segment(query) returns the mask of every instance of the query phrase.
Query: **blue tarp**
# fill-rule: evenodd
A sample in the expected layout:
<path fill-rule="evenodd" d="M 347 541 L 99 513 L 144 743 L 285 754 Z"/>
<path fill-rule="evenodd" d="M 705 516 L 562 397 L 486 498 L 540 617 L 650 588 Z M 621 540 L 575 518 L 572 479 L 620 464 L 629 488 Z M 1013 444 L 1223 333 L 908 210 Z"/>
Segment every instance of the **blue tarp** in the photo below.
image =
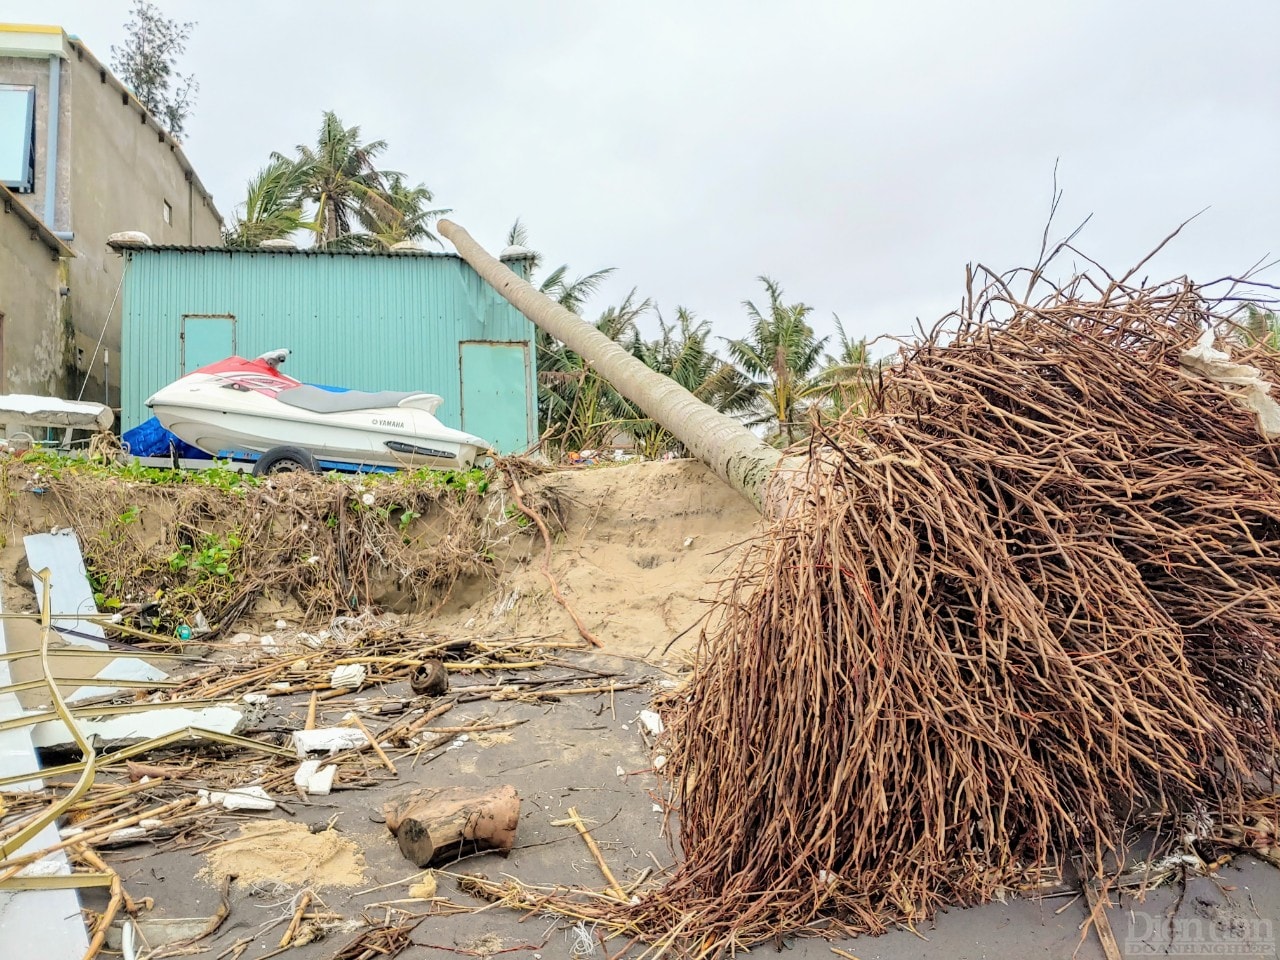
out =
<path fill-rule="evenodd" d="M 212 459 L 208 454 L 184 442 L 163 427 L 157 418 L 152 417 L 122 435 L 122 440 L 131 455 L 139 457 L 169 457 L 174 451 L 179 458 L 201 459 Z"/>

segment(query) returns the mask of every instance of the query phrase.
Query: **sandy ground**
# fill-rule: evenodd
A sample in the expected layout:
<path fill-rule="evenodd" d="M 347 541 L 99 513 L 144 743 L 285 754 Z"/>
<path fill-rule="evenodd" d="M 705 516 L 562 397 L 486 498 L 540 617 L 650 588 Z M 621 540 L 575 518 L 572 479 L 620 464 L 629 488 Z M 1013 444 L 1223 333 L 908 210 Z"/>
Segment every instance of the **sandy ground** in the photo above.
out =
<path fill-rule="evenodd" d="M 611 695 L 571 696 L 549 704 L 483 701 L 454 708 L 451 725 L 479 719 L 524 721 L 506 737 L 471 740 L 392 776 L 371 766 L 372 786 L 308 800 L 289 800 L 271 814 L 231 814 L 208 836 L 194 837 L 190 848 L 174 851 L 135 846 L 107 852 L 133 896 L 154 896 L 156 917 L 205 917 L 220 899 L 203 847 L 237 836 L 238 821 L 275 820 L 332 830 L 359 849 L 364 877 L 361 886 L 316 886 L 316 899 L 328 911 L 348 919 L 383 918 L 389 905 L 422 912 L 428 904 L 408 898 L 421 872 L 403 858 L 381 819 L 382 802 L 414 787 L 513 784 L 523 800 L 516 849 L 507 857 L 479 854 L 447 869 L 531 883 L 602 888 L 605 881 L 574 828 L 557 824 L 576 806 L 624 886 L 645 874 L 659 876 L 677 860 L 660 807 L 668 788 L 653 772 L 650 746 L 636 721 L 657 690 L 681 669 L 718 581 L 732 574 L 737 547 L 757 530 L 754 510 L 700 466 L 686 461 L 578 471 L 546 479 L 566 506 L 552 570 L 587 624 L 605 644 L 604 649 L 570 656 L 575 665 L 647 684 Z M 1151 894 L 1146 903 L 1113 908 L 1109 914 L 1123 957 L 1275 955 L 1280 905 L 1280 875 L 1271 867 L 1240 859 L 1215 880 L 1198 879 Z M 1106 957 L 1093 934 L 1081 942 L 1084 902 L 1068 899 L 1013 901 L 947 913 L 916 929 L 849 941 L 795 940 L 785 944 L 791 957 L 833 957 L 832 946 L 859 960 L 900 960 L 924 956 L 959 960 L 1078 957 L 1087 960 Z M 463 583 L 432 625 L 439 632 L 471 636 L 574 636 L 572 621 L 552 599 L 540 569 L 542 544 L 526 531 L 513 530 L 499 580 Z M 490 906 L 480 911 L 424 919 L 403 957 L 496 956 L 517 958 L 612 957 L 623 943 L 598 944 L 589 928 L 567 930 L 564 921 Z M 229 919 L 194 957 L 216 958 L 249 937 L 246 960 L 275 955 L 297 888 L 263 880 L 232 888 Z M 327 939 L 291 949 L 284 956 L 305 960 L 336 957 L 356 933 L 331 930 Z M 292 729 L 301 726 L 306 704 L 277 697 L 259 729 Z M 441 873 L 438 894 L 470 907 L 485 907 Z M 493 682 L 494 676 L 454 675 L 454 689 Z M 395 685 L 361 692 L 362 697 L 408 696 Z M 1259 942 L 1253 953 L 1241 949 L 1251 937 Z"/>
<path fill-rule="evenodd" d="M 708 613 L 719 582 L 733 574 L 741 545 L 759 531 L 756 509 L 697 462 L 683 461 L 588 468 L 548 475 L 530 483 L 532 489 L 541 486 L 564 505 L 563 525 L 556 533 L 552 569 L 566 597 L 609 652 L 654 660 L 671 659 L 692 648 L 700 627 L 690 630 Z M 541 569 L 544 550 L 541 538 L 522 533 L 513 537 L 508 551 L 502 555 L 498 583 L 477 580 L 460 586 L 434 622 L 439 629 L 500 635 L 575 633 L 573 623 L 552 597 Z"/>
<path fill-rule="evenodd" d="M 403 858 L 381 819 L 382 802 L 416 786 L 514 784 L 523 799 L 517 846 L 509 856 L 475 855 L 438 873 L 439 895 L 474 908 L 487 906 L 462 891 L 447 873 L 474 873 L 496 880 L 511 876 L 526 883 L 603 889 L 605 883 L 587 848 L 573 828 L 559 823 L 573 806 L 585 818 L 619 881 L 626 886 L 650 867 L 656 876 L 676 861 L 659 806 L 667 786 L 653 775 L 650 748 L 637 720 L 663 676 L 630 659 L 590 653 L 574 660 L 590 669 L 652 679 L 651 686 L 610 696 L 568 697 L 555 704 L 487 703 L 455 708 L 450 721 L 480 718 L 525 720 L 506 740 L 443 751 L 397 778 L 375 772 L 379 785 L 286 804 L 274 814 L 227 817 L 225 832 L 203 839 L 212 844 L 237 835 L 235 821 L 280 820 L 321 830 L 329 825 L 361 851 L 365 883 L 357 888 L 316 885 L 315 894 L 324 908 L 348 918 L 383 918 L 387 905 L 424 912 L 428 904 L 407 900 L 421 872 Z M 1142 904 L 1127 903 L 1108 912 L 1123 958 L 1200 955 L 1274 956 L 1274 927 L 1280 916 L 1280 879 L 1273 868 L 1244 858 L 1224 870 L 1219 881 L 1191 878 L 1183 893 L 1176 887 L 1157 890 Z M 1083 901 L 1068 897 L 1037 902 L 1019 900 L 948 912 L 912 931 L 900 930 L 875 939 L 787 941 L 787 954 L 799 958 L 833 957 L 832 945 L 861 960 L 906 960 L 923 956 L 967 960 L 1018 960 L 1036 957 L 1106 960 L 1093 934 L 1082 943 L 1079 927 L 1086 913 Z M 416 930 L 406 957 L 469 956 L 570 957 L 579 934 L 563 921 L 492 906 L 477 912 L 427 918 Z M 135 896 L 155 896 L 157 917 L 207 917 L 219 903 L 215 881 L 204 872 L 210 858 L 197 850 L 166 852 L 131 846 L 107 855 Z M 214 958 L 246 937 L 257 938 L 243 955 L 248 960 L 269 955 L 277 948 L 297 888 L 261 880 L 232 888 L 230 918 L 197 956 Z M 334 930 L 327 939 L 287 951 L 300 960 L 333 958 L 356 934 Z M 296 724 L 304 707 L 282 703 L 264 725 Z M 1251 930 L 1263 936 L 1259 952 L 1231 952 Z M 1169 913 L 1181 938 L 1174 952 L 1166 952 Z M 589 955 L 602 958 L 616 954 L 622 941 L 611 941 Z M 758 947 L 752 955 L 773 955 L 773 947 Z M 486 679 L 458 678 L 455 688 Z M 373 695 L 406 692 L 388 688 Z"/>

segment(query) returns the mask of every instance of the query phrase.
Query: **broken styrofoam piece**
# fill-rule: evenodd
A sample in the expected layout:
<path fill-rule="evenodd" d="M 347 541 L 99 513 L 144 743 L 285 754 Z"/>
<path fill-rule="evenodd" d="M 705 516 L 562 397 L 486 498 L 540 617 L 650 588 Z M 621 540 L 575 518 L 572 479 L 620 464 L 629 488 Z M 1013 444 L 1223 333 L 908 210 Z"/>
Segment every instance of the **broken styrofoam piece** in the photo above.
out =
<path fill-rule="evenodd" d="M 149 831 L 141 825 L 120 828 L 109 834 L 105 839 L 104 843 L 122 843 L 135 840 L 145 839 Z"/>
<path fill-rule="evenodd" d="M 337 768 L 332 764 L 321 767 L 321 761 L 313 760 L 307 760 L 300 764 L 294 776 L 295 785 L 309 795 L 319 796 L 328 795 L 331 791 Z"/>
<path fill-rule="evenodd" d="M 656 755 L 653 759 L 652 764 L 654 771 L 660 771 L 665 767 L 667 760 L 666 756 L 662 755 Z"/>
<path fill-rule="evenodd" d="M 333 671 L 330 678 L 330 685 L 334 688 L 357 688 L 362 685 L 367 673 L 366 667 L 362 664 L 347 664 L 336 667 Z"/>
<path fill-rule="evenodd" d="M 247 810 L 252 811 L 270 811 L 275 809 L 276 803 L 260 785 L 249 785 L 226 791 L 200 791 L 201 795 L 206 795 L 211 803 L 222 806 L 229 811 Z"/>
<path fill-rule="evenodd" d="M 660 736 L 664 731 L 664 725 L 660 716 L 657 712 L 649 710 L 642 710 L 639 715 L 639 721 L 645 731 L 654 736 Z"/>
<path fill-rule="evenodd" d="M 305 789 L 308 781 L 313 776 L 318 772 L 321 765 L 321 761 L 315 760 L 304 760 L 299 766 L 294 775 L 294 782 L 297 787 Z"/>
<path fill-rule="evenodd" d="M 22 877 L 39 877 L 62 876 L 70 875 L 72 871 L 69 863 L 64 860 L 58 860 L 45 858 L 27 865 L 20 869 L 16 875 Z"/>
<path fill-rule="evenodd" d="M 298 756 L 304 759 L 308 753 L 325 751 L 333 753 L 365 746 L 370 741 L 364 732 L 357 728 L 343 727 L 328 727 L 294 731 L 292 735 L 292 741 Z"/>
<path fill-rule="evenodd" d="M 86 739 L 96 737 L 102 742 L 114 744 L 150 740 L 192 727 L 217 733 L 237 734 L 244 725 L 244 712 L 227 704 L 196 709 L 179 707 L 141 711 L 94 718 L 79 718 L 77 724 Z M 57 719 L 34 725 L 30 739 L 37 748 L 49 748 L 75 742 L 63 721 Z"/>
<path fill-rule="evenodd" d="M 1185 371 L 1227 387 L 1238 403 L 1257 415 L 1259 431 L 1265 438 L 1272 439 L 1280 435 L 1280 406 L 1270 395 L 1272 384 L 1263 378 L 1262 373 L 1258 368 L 1235 362 L 1229 353 L 1214 348 L 1215 332 L 1212 328 L 1205 328 L 1195 346 L 1183 352 L 1180 357 L 1180 364 Z"/>

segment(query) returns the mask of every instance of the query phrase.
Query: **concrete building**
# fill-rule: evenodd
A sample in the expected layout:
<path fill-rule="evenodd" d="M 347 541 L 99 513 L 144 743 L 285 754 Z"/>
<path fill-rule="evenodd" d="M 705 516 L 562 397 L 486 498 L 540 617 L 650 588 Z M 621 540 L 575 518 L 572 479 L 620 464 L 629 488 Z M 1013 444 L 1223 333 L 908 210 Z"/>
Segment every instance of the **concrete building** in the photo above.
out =
<path fill-rule="evenodd" d="M 234 354 L 250 358 L 283 346 L 293 351 L 283 371 L 304 382 L 362 390 L 423 391 L 441 395 L 440 422 L 488 439 L 500 453 L 523 452 L 537 439 L 534 329 L 531 323 L 487 284 L 456 254 L 418 250 L 351 252 L 318 249 L 117 245 L 128 265 L 123 286 L 123 344 L 128 361 L 122 387 L 121 429 L 128 432 L 151 418 L 145 399 L 186 373 Z M 528 276 L 527 252 L 503 258 L 515 273 Z"/>
<path fill-rule="evenodd" d="M 65 395 L 67 354 L 71 336 L 68 301 L 70 266 L 75 254 L 56 235 L 8 189 L 0 186 L 0 393 L 26 393 L 55 396 Z"/>
<path fill-rule="evenodd" d="M 15 210 L 20 206 L 40 220 L 43 232 L 27 225 L 21 215 L 0 218 L 0 340 L 8 350 L 0 355 L 10 393 L 26 390 L 95 400 L 119 407 L 121 333 L 119 295 L 125 261 L 106 246 L 109 235 L 125 230 L 143 231 L 157 243 L 221 244 L 221 217 L 179 145 L 110 71 L 77 39 L 56 26 L 0 24 L 0 184 L 6 188 L 4 202 Z M 61 247 L 57 264 L 36 265 L 27 246 L 34 231 L 47 248 L 50 235 Z M 51 326 L 49 303 L 23 286 L 19 270 L 26 270 L 41 291 L 56 283 L 59 292 Z M 39 349 L 14 352 L 14 343 L 39 342 Z"/>

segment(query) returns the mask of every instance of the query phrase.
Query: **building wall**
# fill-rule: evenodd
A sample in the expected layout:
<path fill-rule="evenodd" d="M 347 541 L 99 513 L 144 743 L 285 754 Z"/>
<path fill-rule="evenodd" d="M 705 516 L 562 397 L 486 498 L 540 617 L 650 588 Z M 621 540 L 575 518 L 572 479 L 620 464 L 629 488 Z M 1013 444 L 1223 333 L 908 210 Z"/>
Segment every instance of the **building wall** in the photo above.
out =
<path fill-rule="evenodd" d="M 69 323 L 64 360 L 70 367 L 62 381 L 72 397 L 82 390 L 85 397 L 116 406 L 120 404 L 121 338 L 119 294 L 125 260 L 105 245 L 111 233 L 139 229 L 158 243 L 221 245 L 221 217 L 179 147 L 83 43 L 52 27 L 0 27 L 0 82 L 35 86 L 35 189 L 21 198 L 52 230 L 73 236 L 65 242 L 75 251 L 64 285 L 71 289 L 62 306 Z M 43 51 L 45 43 L 61 50 L 55 210 L 52 224 L 45 215 L 46 161 L 50 115 L 50 61 Z M 17 55 L 27 42 L 33 45 L 30 51 Z M 165 218 L 165 202 L 170 206 L 169 222 Z"/>
<path fill-rule="evenodd" d="M 250 358 L 282 346 L 294 351 L 283 369 L 301 381 L 366 390 L 418 390 L 439 394 L 445 400 L 437 415 L 448 426 L 462 428 L 461 343 L 526 344 L 529 358 L 518 403 L 503 404 L 507 452 L 526 447 L 536 438 L 533 326 L 456 256 L 436 253 L 355 254 L 222 249 L 170 250 L 130 249 L 124 291 L 124 350 L 130 359 L 123 382 L 122 428 L 128 430 L 150 417 L 144 400 L 183 374 L 183 316 L 234 316 L 237 354 Z M 522 260 L 508 264 L 519 273 L 525 269 Z"/>
<path fill-rule="evenodd" d="M 108 398 L 111 406 L 120 404 L 121 317 L 117 294 L 126 261 L 105 246 L 110 234 L 131 229 L 145 232 L 155 243 L 221 245 L 221 220 L 211 200 L 195 185 L 175 156 L 177 143 L 143 119 L 148 115 L 132 97 L 127 97 L 94 62 L 82 56 L 81 49 L 72 44 L 74 52 L 65 64 L 70 105 L 70 227 L 76 235 L 72 244 L 78 255 L 71 265 L 71 308 L 74 321 L 76 367 L 86 382 L 85 397 Z M 164 222 L 164 203 L 171 206 L 170 223 Z"/>
<path fill-rule="evenodd" d="M 67 384 L 66 356 L 67 338 L 64 322 L 65 299 L 59 293 L 66 282 L 68 261 L 59 257 L 46 242 L 34 235 L 33 228 L 11 209 L 0 213 L 0 324 L 0 393 L 25 393 L 49 396 L 66 396 Z"/>

